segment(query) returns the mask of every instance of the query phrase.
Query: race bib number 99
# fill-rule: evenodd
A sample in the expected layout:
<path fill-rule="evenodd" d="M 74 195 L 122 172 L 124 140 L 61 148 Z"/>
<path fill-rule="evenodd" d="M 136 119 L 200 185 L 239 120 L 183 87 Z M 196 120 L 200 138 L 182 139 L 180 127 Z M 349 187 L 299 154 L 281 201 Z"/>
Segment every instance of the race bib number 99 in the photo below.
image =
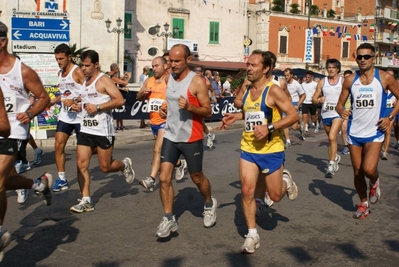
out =
<path fill-rule="evenodd" d="M 354 104 L 355 108 L 362 109 L 372 109 L 375 105 L 376 97 L 374 92 L 368 92 L 366 93 L 358 93 L 354 95 L 355 102 Z"/>
<path fill-rule="evenodd" d="M 259 125 L 266 125 L 265 116 L 264 118 L 264 113 L 260 111 L 256 112 L 246 112 L 245 115 L 245 131 L 248 132 L 253 132 L 254 130 L 254 126 Z"/>

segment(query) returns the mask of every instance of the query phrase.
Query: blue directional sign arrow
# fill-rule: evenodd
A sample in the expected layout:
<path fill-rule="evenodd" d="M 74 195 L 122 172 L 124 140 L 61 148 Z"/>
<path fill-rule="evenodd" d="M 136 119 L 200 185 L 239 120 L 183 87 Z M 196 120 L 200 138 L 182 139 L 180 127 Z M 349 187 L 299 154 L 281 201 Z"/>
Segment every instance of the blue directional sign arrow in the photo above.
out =
<path fill-rule="evenodd" d="M 31 30 L 27 29 L 21 30 L 17 29 L 12 29 L 12 40 L 19 40 L 40 41 L 48 41 L 67 42 L 70 40 L 69 33 L 69 31 L 65 31 L 43 30 Z"/>
<path fill-rule="evenodd" d="M 15 29 L 35 29 L 56 30 L 64 30 L 69 31 L 69 20 L 65 19 L 49 19 L 27 18 L 19 18 L 13 17 L 12 20 L 12 28 Z"/>

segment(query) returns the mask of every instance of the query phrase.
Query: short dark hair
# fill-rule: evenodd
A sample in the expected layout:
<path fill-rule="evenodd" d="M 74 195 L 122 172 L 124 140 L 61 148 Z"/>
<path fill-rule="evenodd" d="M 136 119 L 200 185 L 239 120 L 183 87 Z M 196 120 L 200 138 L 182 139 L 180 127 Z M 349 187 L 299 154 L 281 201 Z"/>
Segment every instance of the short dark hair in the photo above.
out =
<path fill-rule="evenodd" d="M 163 57 L 165 56 L 158 56 L 156 57 L 152 60 L 159 59 L 160 59 L 162 63 L 163 64 L 167 64 L 167 62 L 165 58 Z"/>
<path fill-rule="evenodd" d="M 291 68 L 287 68 L 283 71 L 286 72 L 290 72 L 288 73 L 293 74 L 292 71 L 292 69 Z"/>
<path fill-rule="evenodd" d="M 372 52 L 372 56 L 375 56 L 375 50 L 374 46 L 368 43 L 363 43 L 361 44 L 357 47 L 356 52 L 358 52 L 358 50 L 363 49 L 370 49 Z"/>
<path fill-rule="evenodd" d="M 341 65 L 340 61 L 334 58 L 331 58 L 327 60 L 326 63 L 326 69 L 330 63 L 331 64 L 335 66 L 337 69 L 338 67 L 338 72 L 341 72 Z"/>
<path fill-rule="evenodd" d="M 59 45 L 55 48 L 54 53 L 56 54 L 63 53 L 67 56 L 71 55 L 71 50 L 69 46 L 67 44 L 63 43 Z"/>
<path fill-rule="evenodd" d="M 345 70 L 343 74 L 345 77 L 345 75 L 349 75 L 353 73 L 352 70 Z"/>
<path fill-rule="evenodd" d="M 274 69 L 276 66 L 277 58 L 276 56 L 273 52 L 269 51 L 264 52 L 267 53 L 270 57 L 272 60 L 272 68 Z"/>
<path fill-rule="evenodd" d="M 252 53 L 252 55 L 261 55 L 263 60 L 262 61 L 263 68 L 269 67 L 270 68 L 269 72 L 273 71 L 272 70 L 272 60 L 269 53 L 261 50 L 254 50 Z M 268 72 L 267 74 L 269 74 Z"/>
<path fill-rule="evenodd" d="M 92 50 L 88 50 L 84 51 L 81 55 L 81 59 L 82 61 L 86 59 L 86 58 L 90 58 L 92 63 L 94 64 L 99 62 L 99 55 L 96 51 Z"/>
<path fill-rule="evenodd" d="M 306 75 L 310 75 L 314 76 L 314 75 L 313 71 L 306 71 Z"/>

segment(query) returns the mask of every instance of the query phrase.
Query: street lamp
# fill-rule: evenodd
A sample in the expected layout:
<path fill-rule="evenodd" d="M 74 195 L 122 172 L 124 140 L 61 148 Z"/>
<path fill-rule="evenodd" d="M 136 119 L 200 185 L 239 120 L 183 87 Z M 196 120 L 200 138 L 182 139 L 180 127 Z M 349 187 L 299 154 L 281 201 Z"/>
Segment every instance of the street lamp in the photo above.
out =
<path fill-rule="evenodd" d="M 127 22 L 127 29 L 125 29 L 121 27 L 122 19 L 118 18 L 116 21 L 117 25 L 117 27 L 115 27 L 111 30 L 110 31 L 111 23 L 111 22 L 108 18 L 105 22 L 108 34 L 109 33 L 116 33 L 118 34 L 117 39 L 117 62 L 116 62 L 119 68 L 119 60 L 120 42 L 120 34 L 123 33 L 123 34 L 126 33 L 130 32 L 130 31 L 132 27 L 132 22 Z"/>
<path fill-rule="evenodd" d="M 173 29 L 173 33 L 168 31 L 170 26 L 167 22 L 163 25 L 164 29 L 164 32 L 160 33 L 160 28 L 162 27 L 158 24 L 155 26 L 156 34 L 159 37 L 165 37 L 166 46 L 165 51 L 167 51 L 168 45 L 168 38 L 176 36 L 179 31 L 179 29 L 176 25 Z"/>

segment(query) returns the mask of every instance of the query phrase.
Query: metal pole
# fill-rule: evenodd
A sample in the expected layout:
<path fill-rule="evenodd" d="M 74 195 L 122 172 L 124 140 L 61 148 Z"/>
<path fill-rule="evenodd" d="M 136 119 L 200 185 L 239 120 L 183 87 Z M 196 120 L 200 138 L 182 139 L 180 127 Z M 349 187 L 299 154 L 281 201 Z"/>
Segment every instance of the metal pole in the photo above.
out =
<path fill-rule="evenodd" d="M 120 67 L 119 64 L 119 48 L 120 50 L 119 42 L 120 32 L 118 28 L 117 33 L 117 39 L 118 37 L 117 44 L 117 62 L 116 62 L 118 66 L 118 68 Z"/>

